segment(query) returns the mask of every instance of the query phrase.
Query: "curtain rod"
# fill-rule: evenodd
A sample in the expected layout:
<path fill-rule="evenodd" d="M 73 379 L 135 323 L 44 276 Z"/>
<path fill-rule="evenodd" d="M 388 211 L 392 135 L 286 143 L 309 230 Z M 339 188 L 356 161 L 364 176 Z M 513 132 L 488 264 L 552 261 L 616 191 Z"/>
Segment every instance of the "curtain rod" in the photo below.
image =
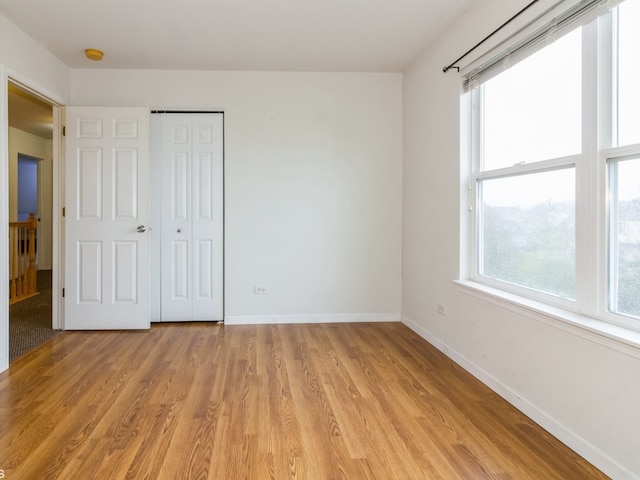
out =
<path fill-rule="evenodd" d="M 527 10 L 533 5 L 539 1 L 537 0 L 533 0 L 527 5 L 496 29 L 484 38 L 474 46 L 457 59 L 447 66 L 443 68 L 442 72 L 447 73 L 451 69 L 455 69 L 459 72 L 461 67 L 454 65 L 457 63 L 468 55 L 485 42 L 495 34 L 501 30 L 510 23 Z"/>

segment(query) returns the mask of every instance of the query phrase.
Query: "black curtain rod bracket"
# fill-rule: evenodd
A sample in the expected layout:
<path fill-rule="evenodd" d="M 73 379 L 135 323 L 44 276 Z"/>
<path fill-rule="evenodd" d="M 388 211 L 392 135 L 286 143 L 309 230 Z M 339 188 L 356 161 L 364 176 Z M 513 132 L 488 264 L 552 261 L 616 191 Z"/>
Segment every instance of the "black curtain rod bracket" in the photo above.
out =
<path fill-rule="evenodd" d="M 460 67 L 455 64 L 467 56 L 484 43 L 494 35 L 501 30 L 510 23 L 527 10 L 533 5 L 539 1 L 537 0 L 533 0 L 527 5 L 492 32 L 470 49 L 450 64 L 442 69 L 443 73 L 447 73 L 450 69 L 456 69 L 458 73 L 460 71 Z"/>

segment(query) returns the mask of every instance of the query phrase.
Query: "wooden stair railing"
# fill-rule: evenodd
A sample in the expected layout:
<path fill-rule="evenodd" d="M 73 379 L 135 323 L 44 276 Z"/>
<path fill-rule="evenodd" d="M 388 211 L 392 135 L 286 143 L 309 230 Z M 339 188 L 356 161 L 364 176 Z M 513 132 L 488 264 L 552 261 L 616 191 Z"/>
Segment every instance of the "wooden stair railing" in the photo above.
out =
<path fill-rule="evenodd" d="M 9 261 L 10 267 L 9 276 L 9 305 L 33 296 L 37 294 L 36 280 L 35 251 L 36 246 L 35 241 L 35 235 L 37 226 L 37 222 L 34 214 L 30 214 L 28 220 L 24 222 L 9 222 Z"/>

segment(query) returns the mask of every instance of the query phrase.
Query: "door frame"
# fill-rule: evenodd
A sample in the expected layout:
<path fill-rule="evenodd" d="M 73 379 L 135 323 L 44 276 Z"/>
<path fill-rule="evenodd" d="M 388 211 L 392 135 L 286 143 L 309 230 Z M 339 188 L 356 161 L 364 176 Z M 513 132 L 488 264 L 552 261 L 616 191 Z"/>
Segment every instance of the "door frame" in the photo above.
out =
<path fill-rule="evenodd" d="M 64 198 L 63 167 L 61 148 L 63 148 L 60 110 L 66 101 L 42 86 L 32 79 L 24 76 L 0 63 L 0 145 L 4 145 L 0 150 L 0 190 L 8 193 L 0 196 L 0 292 L 8 292 L 8 225 L 9 221 L 8 188 L 9 184 L 8 171 L 9 160 L 8 143 L 8 87 L 10 82 L 27 90 L 32 94 L 53 106 L 53 147 L 52 151 L 53 171 L 53 188 L 52 245 L 53 257 L 52 268 L 53 272 L 52 285 L 52 328 L 63 328 L 63 313 L 60 308 L 62 299 L 61 280 L 64 274 L 64 261 L 60 255 L 64 245 L 63 239 L 60 234 L 63 229 L 61 225 L 62 198 Z M 9 316 L 8 295 L 0 295 L 0 373 L 9 367 Z"/>

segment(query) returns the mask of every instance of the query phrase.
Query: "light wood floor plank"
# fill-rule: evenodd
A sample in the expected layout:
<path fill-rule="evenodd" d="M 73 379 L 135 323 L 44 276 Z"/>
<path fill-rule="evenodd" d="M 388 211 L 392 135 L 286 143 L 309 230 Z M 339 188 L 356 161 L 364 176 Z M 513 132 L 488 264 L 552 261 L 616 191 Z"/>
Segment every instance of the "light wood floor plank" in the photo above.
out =
<path fill-rule="evenodd" d="M 148 332 L 66 332 L 11 364 L 9 371 L 0 375 L 0 466 L 9 480 L 54 479 L 219 479 L 276 480 L 473 479 L 518 480 L 605 479 L 604 475 L 400 323 L 305 325 L 226 326 L 203 323 L 154 325 Z"/>

